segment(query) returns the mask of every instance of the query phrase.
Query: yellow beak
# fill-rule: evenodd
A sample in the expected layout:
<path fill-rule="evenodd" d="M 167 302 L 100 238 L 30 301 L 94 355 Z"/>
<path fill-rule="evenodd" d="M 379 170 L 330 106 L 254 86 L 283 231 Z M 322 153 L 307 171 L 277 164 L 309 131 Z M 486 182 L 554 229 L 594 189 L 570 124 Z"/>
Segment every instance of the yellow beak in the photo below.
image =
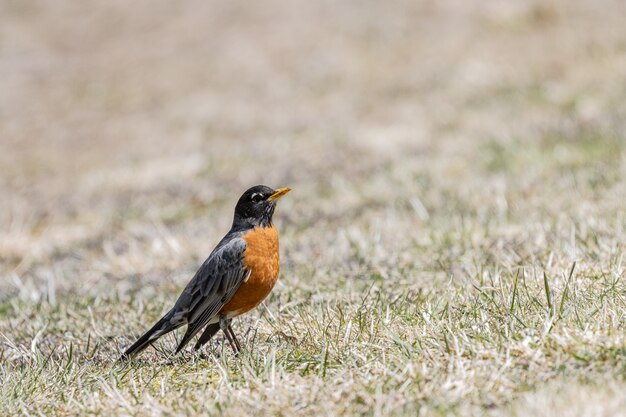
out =
<path fill-rule="evenodd" d="M 270 196 L 266 199 L 269 201 L 277 200 L 278 199 L 292 190 L 289 188 L 279 188 Z"/>

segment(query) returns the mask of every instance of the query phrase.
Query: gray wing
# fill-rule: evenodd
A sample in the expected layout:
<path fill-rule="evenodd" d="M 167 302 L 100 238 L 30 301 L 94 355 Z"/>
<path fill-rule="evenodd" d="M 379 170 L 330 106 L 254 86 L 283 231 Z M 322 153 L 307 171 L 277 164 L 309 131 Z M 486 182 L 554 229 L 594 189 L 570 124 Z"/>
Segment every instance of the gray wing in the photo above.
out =
<path fill-rule="evenodd" d="M 225 236 L 201 267 L 184 290 L 172 309 L 167 313 L 150 329 L 144 334 L 130 347 L 126 350 L 122 357 L 127 358 L 137 354 L 149 346 L 160 337 L 186 324 L 189 326 L 183 340 L 179 346 L 177 352 L 206 324 L 218 313 L 224 304 L 230 300 L 241 284 L 249 274 L 243 263 L 243 255 L 247 247 L 246 243 L 236 231 Z"/>
<path fill-rule="evenodd" d="M 184 337 L 178 347 L 177 352 L 181 350 L 196 333 L 210 321 L 233 296 L 241 284 L 250 273 L 245 267 L 243 260 L 243 254 L 247 247 L 246 242 L 240 237 L 233 237 L 227 242 L 219 246 L 201 266 L 194 277 L 183 291 L 172 310 L 172 321 L 182 320 L 188 323 L 188 327 Z"/>

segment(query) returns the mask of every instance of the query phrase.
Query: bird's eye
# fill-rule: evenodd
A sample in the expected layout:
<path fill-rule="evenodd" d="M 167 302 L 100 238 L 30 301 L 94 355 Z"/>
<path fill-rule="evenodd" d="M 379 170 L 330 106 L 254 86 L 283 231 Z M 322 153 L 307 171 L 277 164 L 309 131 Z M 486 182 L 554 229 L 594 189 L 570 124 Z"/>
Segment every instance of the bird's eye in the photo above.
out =
<path fill-rule="evenodd" d="M 252 202 L 256 203 L 260 202 L 263 198 L 263 196 L 259 193 L 253 193 L 251 197 Z"/>

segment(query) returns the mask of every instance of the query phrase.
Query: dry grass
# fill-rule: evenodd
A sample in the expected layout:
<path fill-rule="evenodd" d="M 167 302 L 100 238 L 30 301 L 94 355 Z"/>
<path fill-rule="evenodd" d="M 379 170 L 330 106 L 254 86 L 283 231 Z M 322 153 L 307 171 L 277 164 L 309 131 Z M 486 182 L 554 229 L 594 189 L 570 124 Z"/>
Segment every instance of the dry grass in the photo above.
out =
<path fill-rule="evenodd" d="M 626 294 L 624 249 L 626 245 L 626 44 L 625 7 L 621 1 L 484 2 L 480 1 L 251 2 L 43 2 L 2 0 L 0 26 L 0 413 L 7 415 L 333 415 L 626 415 Z M 243 188 L 256 183 L 294 188 L 277 209 L 276 223 L 281 231 L 283 264 L 281 283 L 260 309 L 235 323 L 246 344 L 244 357 L 235 358 L 218 340 L 202 357 L 190 351 L 171 358 L 177 335 L 166 338 L 127 367 L 114 364 L 121 350 L 167 309 L 188 279 L 229 226 L 234 202 Z"/>

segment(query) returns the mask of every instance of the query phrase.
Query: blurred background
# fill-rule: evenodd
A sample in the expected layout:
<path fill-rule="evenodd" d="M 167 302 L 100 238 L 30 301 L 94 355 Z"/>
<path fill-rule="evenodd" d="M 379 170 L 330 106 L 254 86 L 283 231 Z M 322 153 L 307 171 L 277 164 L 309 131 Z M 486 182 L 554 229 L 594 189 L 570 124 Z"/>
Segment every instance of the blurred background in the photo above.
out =
<path fill-rule="evenodd" d="M 416 267 L 422 279 L 476 264 L 491 246 L 514 245 L 509 265 L 547 256 L 549 244 L 571 236 L 571 226 L 561 226 L 563 217 L 591 220 L 599 234 L 623 230 L 625 96 L 626 92 L 626 8 L 623 0 L 553 1 L 277 1 L 63 1 L 1 0 L 0 21 L 0 298 L 20 296 L 33 300 L 53 298 L 66 293 L 124 294 L 149 282 L 171 282 L 181 286 L 230 225 L 234 203 L 244 189 L 258 183 L 295 189 L 277 210 L 277 220 L 289 238 L 287 269 L 303 275 L 315 259 L 317 273 L 356 274 L 363 269 L 398 273 L 397 282 L 416 279 L 401 274 L 402 266 Z M 564 248 L 569 257 L 586 256 L 574 245 Z M 553 239 L 536 232 L 553 230 Z M 467 228 L 467 218 L 481 227 Z M 452 246 L 462 238 L 467 244 Z"/>

